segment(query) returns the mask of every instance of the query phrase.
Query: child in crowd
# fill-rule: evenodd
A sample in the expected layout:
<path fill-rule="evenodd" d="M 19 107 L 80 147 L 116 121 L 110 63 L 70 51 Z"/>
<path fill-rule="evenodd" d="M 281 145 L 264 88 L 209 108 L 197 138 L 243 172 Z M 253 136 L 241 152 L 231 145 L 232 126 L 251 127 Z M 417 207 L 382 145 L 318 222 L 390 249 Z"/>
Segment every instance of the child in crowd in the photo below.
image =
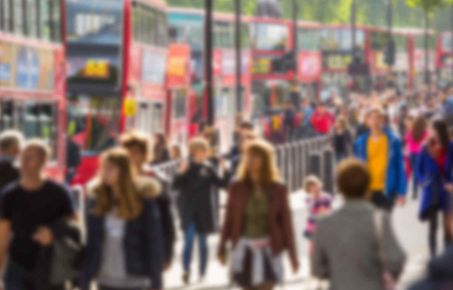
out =
<path fill-rule="evenodd" d="M 316 220 L 321 216 L 330 213 L 332 206 L 332 197 L 328 194 L 323 191 L 323 185 L 319 178 L 312 175 L 308 176 L 304 184 L 304 191 L 308 194 L 307 202 L 309 211 L 309 215 L 306 226 L 304 234 L 307 239 L 311 241 L 312 238 L 316 229 Z M 310 253 L 312 246 L 310 242 Z"/>

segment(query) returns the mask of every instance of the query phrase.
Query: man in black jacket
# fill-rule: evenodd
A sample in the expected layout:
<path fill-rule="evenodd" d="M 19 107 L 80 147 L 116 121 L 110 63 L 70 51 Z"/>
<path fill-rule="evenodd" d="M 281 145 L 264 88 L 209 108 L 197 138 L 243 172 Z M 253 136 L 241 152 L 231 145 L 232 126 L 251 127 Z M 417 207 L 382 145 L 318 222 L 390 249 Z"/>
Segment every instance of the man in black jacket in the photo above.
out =
<path fill-rule="evenodd" d="M 20 132 L 14 131 L 6 131 L 0 135 L 0 192 L 1 192 L 6 185 L 10 183 L 19 179 L 19 171 L 14 164 L 20 152 L 21 145 L 23 137 Z"/>

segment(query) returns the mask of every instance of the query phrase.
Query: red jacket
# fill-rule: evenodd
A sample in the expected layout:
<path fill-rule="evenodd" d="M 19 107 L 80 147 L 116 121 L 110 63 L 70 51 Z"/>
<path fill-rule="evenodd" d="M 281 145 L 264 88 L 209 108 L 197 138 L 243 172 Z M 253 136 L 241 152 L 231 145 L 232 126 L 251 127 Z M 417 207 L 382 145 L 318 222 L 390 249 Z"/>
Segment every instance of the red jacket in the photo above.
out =
<path fill-rule="evenodd" d="M 330 133 L 331 129 L 334 124 L 334 117 L 331 113 L 327 111 L 323 113 L 320 113 L 317 109 L 314 113 L 311 120 L 312 122 L 313 127 L 318 133 L 322 134 L 326 134 Z"/>
<path fill-rule="evenodd" d="M 298 258 L 294 238 L 292 220 L 288 197 L 288 192 L 286 188 L 283 184 L 275 183 L 267 187 L 270 195 L 269 231 L 269 236 L 272 250 L 275 255 L 279 254 L 288 249 L 291 262 L 294 268 L 298 263 Z M 246 204 L 249 196 L 253 191 L 251 185 L 246 182 L 239 182 L 232 184 L 229 190 L 229 197 L 227 207 L 226 215 L 220 241 L 219 254 L 224 255 L 226 251 L 226 245 L 228 241 L 232 242 L 233 246 L 235 246 L 242 234 Z"/>

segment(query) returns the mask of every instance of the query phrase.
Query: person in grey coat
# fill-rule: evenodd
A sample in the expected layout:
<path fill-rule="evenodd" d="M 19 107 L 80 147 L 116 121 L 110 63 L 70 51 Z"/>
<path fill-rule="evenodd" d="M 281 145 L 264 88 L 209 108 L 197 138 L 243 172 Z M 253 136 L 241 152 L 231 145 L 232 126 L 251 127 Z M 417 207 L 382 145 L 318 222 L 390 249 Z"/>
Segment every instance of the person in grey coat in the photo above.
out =
<path fill-rule="evenodd" d="M 317 229 L 315 233 L 313 254 L 311 262 L 313 277 L 329 280 L 332 290 L 383 290 L 390 284 L 384 283 L 384 276 L 393 283 L 397 281 L 403 269 L 405 261 L 405 254 L 395 236 L 388 214 L 374 209 L 371 203 L 367 200 L 370 181 L 370 175 L 366 165 L 356 159 L 349 159 L 340 163 L 337 174 L 337 184 L 339 189 L 345 197 L 345 204 L 340 209 L 329 216 L 319 220 Z M 380 227 L 377 223 L 380 218 Z"/>

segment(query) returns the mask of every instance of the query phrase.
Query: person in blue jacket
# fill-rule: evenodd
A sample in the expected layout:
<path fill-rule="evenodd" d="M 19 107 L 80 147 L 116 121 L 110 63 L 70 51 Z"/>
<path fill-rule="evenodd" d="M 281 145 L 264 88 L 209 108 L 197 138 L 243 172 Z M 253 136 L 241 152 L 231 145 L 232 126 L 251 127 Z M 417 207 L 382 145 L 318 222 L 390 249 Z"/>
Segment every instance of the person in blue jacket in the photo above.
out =
<path fill-rule="evenodd" d="M 448 126 L 444 119 L 435 119 L 430 126 L 428 141 L 421 153 L 416 168 L 415 172 L 417 180 L 422 188 L 422 193 L 420 203 L 420 219 L 429 221 L 429 242 L 431 255 L 435 257 L 437 250 L 437 240 L 438 218 L 440 212 L 443 212 L 443 224 L 445 241 L 446 245 L 452 243 L 453 239 L 453 218 L 452 195 L 448 192 L 453 186 L 453 143 L 449 141 Z"/>
<path fill-rule="evenodd" d="M 379 208 L 391 211 L 396 201 L 400 204 L 404 206 L 407 184 L 404 167 L 402 148 L 400 140 L 389 129 L 385 127 L 385 117 L 383 111 L 379 108 L 372 108 L 367 115 L 367 125 L 369 130 L 358 137 L 355 143 L 354 150 L 356 156 L 367 164 L 369 168 L 371 176 L 371 183 L 370 190 L 372 194 L 371 200 L 374 205 Z"/>
<path fill-rule="evenodd" d="M 163 238 L 158 205 L 155 200 L 156 188 L 149 184 L 141 184 L 138 180 L 128 153 L 125 149 L 115 148 L 104 153 L 101 160 L 100 174 L 89 187 L 90 198 L 88 202 L 86 214 L 87 242 L 82 263 L 80 282 L 80 290 L 89 290 L 92 282 L 96 282 L 98 290 L 137 290 L 162 289 L 162 275 L 164 260 L 164 252 Z"/>

